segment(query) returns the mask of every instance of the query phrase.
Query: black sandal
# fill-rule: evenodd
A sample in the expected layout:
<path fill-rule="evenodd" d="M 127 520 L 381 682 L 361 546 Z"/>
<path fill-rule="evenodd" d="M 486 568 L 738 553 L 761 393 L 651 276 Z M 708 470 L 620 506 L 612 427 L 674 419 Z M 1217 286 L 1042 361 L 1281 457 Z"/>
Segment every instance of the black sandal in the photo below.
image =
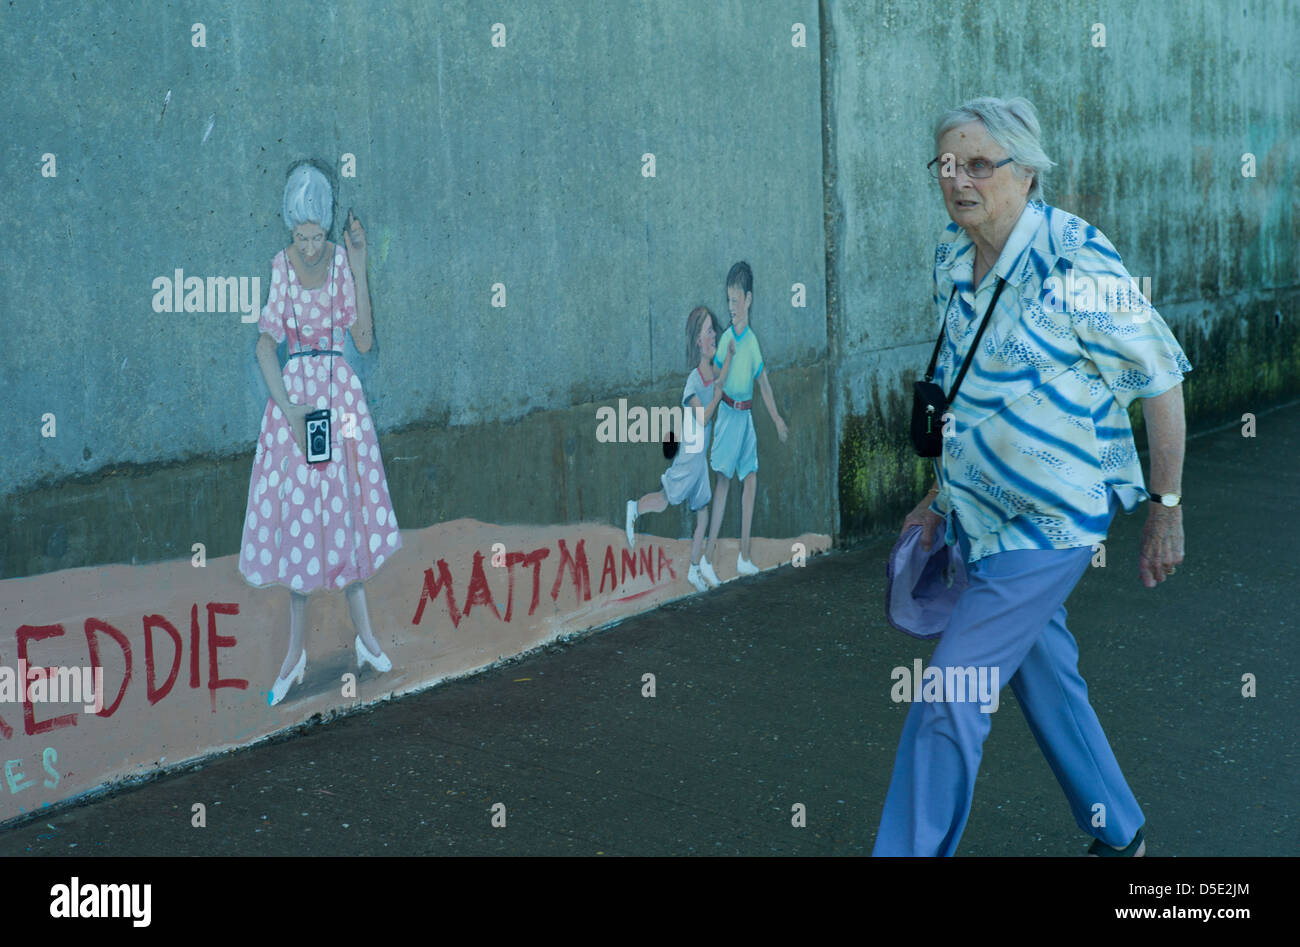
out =
<path fill-rule="evenodd" d="M 1087 856 L 1106 857 L 1141 857 L 1145 855 L 1143 831 L 1139 829 L 1133 840 L 1123 849 L 1118 850 L 1108 845 L 1099 839 L 1095 839 L 1087 852 Z"/>

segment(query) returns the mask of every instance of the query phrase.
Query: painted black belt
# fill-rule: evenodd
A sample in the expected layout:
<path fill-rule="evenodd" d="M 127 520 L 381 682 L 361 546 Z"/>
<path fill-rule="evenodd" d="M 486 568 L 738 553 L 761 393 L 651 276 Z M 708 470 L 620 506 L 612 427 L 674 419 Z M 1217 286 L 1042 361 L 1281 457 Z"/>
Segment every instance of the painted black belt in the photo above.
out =
<path fill-rule="evenodd" d="M 312 349 L 293 353 L 289 355 L 289 359 L 307 356 L 342 356 L 342 352 L 327 350 Z"/>

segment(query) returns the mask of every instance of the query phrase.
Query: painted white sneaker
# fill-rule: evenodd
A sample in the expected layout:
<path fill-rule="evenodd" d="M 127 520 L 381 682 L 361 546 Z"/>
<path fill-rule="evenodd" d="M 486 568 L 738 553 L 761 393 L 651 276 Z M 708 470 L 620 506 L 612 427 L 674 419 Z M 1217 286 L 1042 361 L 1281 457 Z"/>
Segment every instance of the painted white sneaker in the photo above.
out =
<path fill-rule="evenodd" d="M 629 547 L 634 549 L 634 524 L 638 516 L 637 509 L 637 501 L 633 500 L 628 500 L 626 508 L 626 531 Z"/>
<path fill-rule="evenodd" d="M 702 557 L 699 564 L 699 573 L 711 587 L 718 587 L 721 583 L 711 565 L 707 559 Z"/>
<path fill-rule="evenodd" d="M 737 565 L 737 572 L 741 575 L 750 575 L 757 574 L 760 570 L 751 561 L 747 560 L 741 555 L 738 554 Z"/>
<path fill-rule="evenodd" d="M 702 575 L 699 565 L 692 564 L 688 572 L 688 580 L 698 591 L 703 592 L 708 591 L 709 587 Z"/>

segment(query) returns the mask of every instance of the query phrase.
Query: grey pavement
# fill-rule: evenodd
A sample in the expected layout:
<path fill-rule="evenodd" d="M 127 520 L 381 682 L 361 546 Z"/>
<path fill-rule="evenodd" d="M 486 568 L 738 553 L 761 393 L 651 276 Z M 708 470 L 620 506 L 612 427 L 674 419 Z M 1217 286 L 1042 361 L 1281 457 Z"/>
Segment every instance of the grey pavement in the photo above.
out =
<path fill-rule="evenodd" d="M 0 829 L 2 855 L 548 855 L 867 855 L 871 849 L 907 704 L 890 701 L 891 669 L 928 656 L 933 647 L 894 632 L 883 619 L 884 565 L 893 537 L 723 586 L 482 674 L 403 698 L 104 797 Z M 1296 524 L 1300 498 L 1300 406 L 1260 413 L 1256 438 L 1243 438 L 1239 425 L 1191 439 L 1185 473 L 1187 561 L 1163 587 L 1148 591 L 1137 581 L 1137 548 L 1143 513 L 1118 518 L 1108 541 L 1106 567 L 1090 569 L 1067 604 L 1094 706 L 1146 816 L 1151 856 L 1292 855 L 1300 854 L 1300 782 Z M 987 743 L 960 855 L 1081 855 L 1087 844 L 1007 688 Z M 207 805 L 207 828 L 191 828 L 191 805 Z M 1243 674 L 1256 676 L 1257 697 L 1242 696 Z M 656 675 L 656 697 L 641 696 L 645 673 Z M 805 806 L 807 826 L 791 826 L 793 805 Z M 494 804 L 505 805 L 505 827 L 492 827 Z"/>

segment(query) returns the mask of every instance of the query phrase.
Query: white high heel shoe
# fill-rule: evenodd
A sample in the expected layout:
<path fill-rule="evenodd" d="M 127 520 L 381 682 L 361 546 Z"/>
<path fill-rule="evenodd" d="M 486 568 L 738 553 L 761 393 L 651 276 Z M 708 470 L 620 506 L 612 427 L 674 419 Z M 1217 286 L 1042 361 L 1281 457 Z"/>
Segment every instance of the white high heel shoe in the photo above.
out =
<path fill-rule="evenodd" d="M 363 663 L 369 663 L 378 672 L 385 673 L 391 670 L 392 666 L 391 660 L 383 653 L 371 654 L 359 635 L 355 638 L 355 648 L 359 670 L 363 667 Z"/>
<path fill-rule="evenodd" d="M 268 704 L 273 707 L 282 701 L 296 676 L 298 684 L 301 686 L 305 672 L 305 647 L 298 661 L 290 672 L 288 676 L 283 678 L 277 677 L 272 689 L 268 694 Z"/>

